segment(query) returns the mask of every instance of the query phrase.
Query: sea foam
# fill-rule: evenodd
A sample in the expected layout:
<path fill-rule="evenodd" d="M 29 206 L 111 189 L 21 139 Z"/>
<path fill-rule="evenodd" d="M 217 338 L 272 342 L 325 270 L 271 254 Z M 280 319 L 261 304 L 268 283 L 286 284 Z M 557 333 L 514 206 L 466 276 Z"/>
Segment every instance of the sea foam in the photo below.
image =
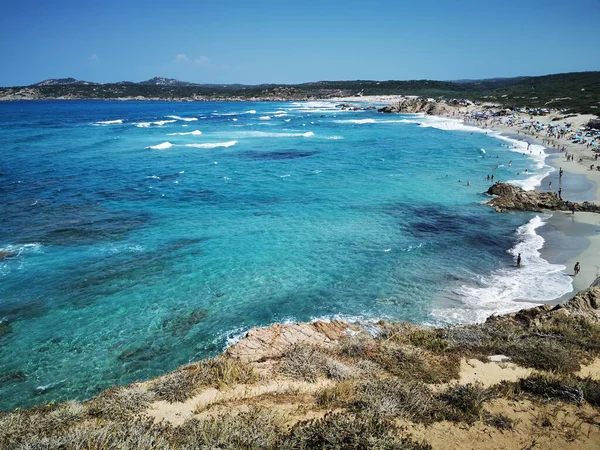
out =
<path fill-rule="evenodd" d="M 552 264 L 541 257 L 540 252 L 544 244 L 544 239 L 536 233 L 536 229 L 546 224 L 542 217 L 536 216 L 526 224 L 518 228 L 516 232 L 518 241 L 516 245 L 507 252 L 516 257 L 520 253 L 522 257 L 522 264 L 521 268 L 511 267 L 501 268 L 487 275 L 478 276 L 473 284 L 462 285 L 457 292 L 464 306 L 456 308 L 440 309 L 432 311 L 432 316 L 442 322 L 449 323 L 475 323 L 483 321 L 492 314 L 503 314 L 535 306 L 540 303 L 552 300 L 572 291 L 572 280 L 565 272 L 566 266 L 557 264 Z"/>
<path fill-rule="evenodd" d="M 169 142 L 164 142 L 162 143 L 157 145 L 146 147 L 146 148 L 150 149 L 163 150 L 171 148 L 175 144 L 173 144 Z"/>
<path fill-rule="evenodd" d="M 106 125 L 121 124 L 123 123 L 123 119 L 115 119 L 117 120 L 112 120 L 95 122 L 94 125 Z"/>
<path fill-rule="evenodd" d="M 253 131 L 238 131 L 240 132 L 231 133 L 237 137 L 261 137 L 265 138 L 270 137 L 270 138 L 301 137 L 312 137 L 316 135 L 311 131 L 306 132 L 302 133 L 294 132 L 275 132 Z"/>
<path fill-rule="evenodd" d="M 220 147 L 231 147 L 237 144 L 237 140 L 233 140 L 231 141 L 215 143 L 211 143 L 191 144 L 185 144 L 186 148 L 187 147 L 206 149 L 210 149 Z"/>
<path fill-rule="evenodd" d="M 172 119 L 184 121 L 188 122 L 191 121 L 197 121 L 198 119 L 194 117 L 189 117 L 189 118 L 177 116 L 175 115 L 170 115 L 166 117 L 168 117 Z"/>
<path fill-rule="evenodd" d="M 174 136 L 178 135 L 180 136 L 189 135 L 198 136 L 202 135 L 202 132 L 199 130 L 193 130 L 195 131 L 188 132 L 170 133 L 166 134 L 169 136 Z"/>

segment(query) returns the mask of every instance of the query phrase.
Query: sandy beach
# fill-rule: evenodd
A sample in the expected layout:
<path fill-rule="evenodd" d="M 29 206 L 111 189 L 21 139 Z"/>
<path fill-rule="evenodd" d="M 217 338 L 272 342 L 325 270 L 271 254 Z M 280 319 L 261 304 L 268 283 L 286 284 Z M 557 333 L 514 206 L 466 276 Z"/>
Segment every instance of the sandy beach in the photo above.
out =
<path fill-rule="evenodd" d="M 544 146 L 549 156 L 545 162 L 557 169 L 547 176 L 536 189 L 548 191 L 551 180 L 555 191 L 562 187 L 562 197 L 576 202 L 589 201 L 600 205 L 600 171 L 595 169 L 600 163 L 600 159 L 595 160 L 593 150 L 585 144 L 578 144 L 569 139 L 567 135 L 560 137 L 548 137 L 545 130 L 531 131 L 529 126 L 534 124 L 558 126 L 563 127 L 568 123 L 573 130 L 578 130 L 596 116 L 580 114 L 574 115 L 558 111 L 552 111 L 542 115 L 514 112 L 509 115 L 496 117 L 491 114 L 503 109 L 486 105 L 471 105 L 460 107 L 449 107 L 444 117 L 454 119 L 486 129 L 497 131 L 512 138 Z M 589 287 L 600 275 L 600 215 L 578 212 L 574 214 L 556 211 L 552 215 L 547 226 L 559 230 L 566 240 L 573 239 L 584 240 L 588 245 L 573 245 L 574 248 L 584 249 L 573 254 L 565 251 L 552 262 L 566 265 L 565 275 L 573 276 L 573 293 Z M 349 101 L 367 101 L 371 103 L 394 103 L 401 99 L 401 96 L 374 96 L 372 97 L 351 97 L 338 100 Z M 573 180 L 568 178 L 573 176 L 585 177 L 592 187 L 570 192 L 567 187 Z M 574 277 L 573 269 L 577 261 L 581 264 L 581 271 Z M 569 293 L 555 301 L 559 302 L 568 299 L 573 294 Z M 558 175 L 561 168 L 565 171 L 561 180 Z M 573 155 L 568 161 L 566 155 Z M 593 163 L 594 169 L 589 169 Z"/>
<path fill-rule="evenodd" d="M 511 116 L 512 121 L 515 125 L 509 125 L 506 118 L 485 121 L 479 125 L 525 141 L 545 146 L 551 157 L 547 158 L 546 163 L 553 166 L 556 170 L 543 180 L 537 189 L 547 191 L 549 181 L 553 182 L 555 192 L 571 175 L 583 176 L 594 186 L 581 197 L 580 193 L 571 197 L 568 189 L 563 188 L 562 197 L 576 201 L 588 200 L 600 204 L 600 172 L 594 169 L 598 163 L 593 156 L 594 152 L 584 144 L 576 144 L 565 137 L 561 138 L 546 137 L 545 131 L 538 132 L 524 131 L 524 125 L 516 125 L 521 119 L 525 124 L 534 123 L 558 125 L 571 124 L 571 128 L 578 130 L 596 116 L 591 115 L 577 115 L 563 119 L 555 120 L 564 117 L 564 113 L 553 112 L 548 114 L 532 116 L 526 114 Z M 578 261 L 582 267 L 578 275 L 573 277 L 573 292 L 588 288 L 600 274 L 600 216 L 596 214 L 577 212 L 573 214 L 555 211 L 547 224 L 559 229 L 567 239 L 571 237 L 587 238 L 588 245 L 580 254 L 556 262 L 566 265 L 566 274 L 574 275 L 573 268 Z M 482 111 L 482 107 L 457 108 L 454 118 L 463 116 L 465 121 L 470 121 L 468 117 Z M 564 171 L 563 180 L 558 179 L 561 167 Z M 573 294 L 568 294 L 557 300 L 567 300 Z M 566 154 L 574 156 L 567 162 Z M 589 168 L 593 163 L 594 171 Z M 564 151 L 558 152 L 561 147 Z"/>

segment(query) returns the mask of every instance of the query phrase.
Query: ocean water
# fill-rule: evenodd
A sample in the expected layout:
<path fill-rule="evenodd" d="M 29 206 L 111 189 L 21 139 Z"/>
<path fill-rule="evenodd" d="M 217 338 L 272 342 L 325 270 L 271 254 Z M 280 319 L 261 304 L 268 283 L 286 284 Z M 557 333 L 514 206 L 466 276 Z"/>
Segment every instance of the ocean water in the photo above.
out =
<path fill-rule="evenodd" d="M 485 205 L 488 174 L 532 188 L 550 173 L 542 146 L 533 146 L 530 154 L 524 144 L 449 120 L 412 115 L 385 115 L 373 111 L 343 112 L 328 102 L 272 103 L 67 102 L 0 102 L 0 251 L 6 252 L 0 269 L 0 410 L 71 398 L 87 399 L 109 386 L 157 376 L 188 362 L 219 353 L 251 327 L 285 322 L 340 318 L 350 320 L 401 320 L 438 325 L 477 322 L 493 313 L 520 310 L 525 299 L 537 303 L 554 299 L 573 289 L 562 265 L 550 264 L 539 255 L 545 241 L 536 233 L 547 218 L 530 213 L 498 214 Z M 522 254 L 524 266 L 518 271 L 513 262 L 517 253 Z"/>

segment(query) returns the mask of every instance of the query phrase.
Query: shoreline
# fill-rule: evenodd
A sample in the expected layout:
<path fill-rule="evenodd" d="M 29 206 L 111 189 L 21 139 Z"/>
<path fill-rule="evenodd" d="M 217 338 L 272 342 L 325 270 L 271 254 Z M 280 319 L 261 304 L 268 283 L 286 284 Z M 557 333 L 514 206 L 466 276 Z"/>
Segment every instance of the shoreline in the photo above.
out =
<path fill-rule="evenodd" d="M 544 165 L 553 168 L 533 188 L 547 192 L 551 181 L 555 189 L 564 188 L 563 197 L 575 202 L 590 201 L 600 205 L 600 170 L 590 170 L 590 164 L 600 165 L 600 160 L 594 160 L 588 147 L 582 144 L 577 144 L 565 138 L 545 137 L 545 130 L 533 132 L 522 129 L 525 124 L 533 123 L 559 125 L 570 123 L 573 129 L 578 129 L 595 117 L 594 115 L 570 114 L 551 111 L 543 115 L 534 115 L 517 113 L 507 116 L 480 118 L 480 115 L 506 110 L 500 107 L 493 108 L 489 105 L 448 106 L 433 101 L 439 108 L 432 114 L 425 113 L 425 117 L 433 117 L 454 120 L 463 125 L 476 127 L 483 132 L 492 131 L 501 139 L 525 142 L 543 147 L 546 154 Z M 574 214 L 558 211 L 547 211 L 552 216 L 545 220 L 546 224 L 537 232 L 544 240 L 544 245 L 540 252 L 542 257 L 551 263 L 565 266 L 565 276 L 572 276 L 572 291 L 544 303 L 551 305 L 559 304 L 571 298 L 573 294 L 589 287 L 600 275 L 600 230 L 600 214 L 578 212 Z M 332 100 L 347 102 L 362 102 L 372 104 L 393 104 L 408 99 L 404 96 L 386 95 L 388 96 L 350 97 L 341 97 Z M 548 247 L 548 237 L 553 230 L 560 233 L 559 241 L 570 250 L 570 240 L 576 239 L 578 250 L 553 254 L 552 249 Z M 582 268 L 578 275 L 573 277 L 573 268 L 578 261 Z M 589 185 L 581 187 L 582 183 L 575 178 L 583 177 Z M 565 157 L 566 154 L 573 155 L 573 160 L 567 161 Z M 563 179 L 558 178 L 561 167 L 564 171 Z M 577 188 L 570 195 L 569 190 L 575 184 Z M 564 253 L 570 253 L 565 258 Z"/>
<path fill-rule="evenodd" d="M 547 191 L 548 182 L 553 182 L 555 187 L 562 186 L 558 171 L 563 168 L 566 180 L 569 175 L 582 176 L 592 185 L 588 188 L 576 193 L 573 201 L 580 202 L 586 200 L 600 205 L 600 172 L 590 170 L 586 164 L 593 160 L 590 156 L 590 150 L 580 144 L 576 144 L 566 139 L 550 139 L 555 146 L 565 147 L 565 153 L 561 153 L 553 146 L 548 144 L 541 135 L 529 135 L 520 133 L 521 129 L 503 124 L 486 123 L 483 125 L 458 119 L 454 116 L 437 116 L 458 120 L 463 123 L 472 125 L 482 129 L 494 131 L 507 138 L 526 142 L 537 145 L 543 146 L 547 155 L 543 164 L 554 169 L 543 178 L 535 188 L 543 191 Z M 551 305 L 559 304 L 567 300 L 575 293 L 590 287 L 600 274 L 600 261 L 597 257 L 600 253 L 600 216 L 593 213 L 576 212 L 575 214 L 559 211 L 549 211 L 550 216 L 544 228 L 552 227 L 558 230 L 562 235 L 562 239 L 577 238 L 587 240 L 587 244 L 583 250 L 566 258 L 557 257 L 552 263 L 566 265 L 565 274 L 572 277 L 573 290 L 547 303 Z M 579 126 L 588 122 L 591 117 L 586 115 L 578 115 L 568 119 Z M 543 123 L 549 122 L 555 114 L 550 114 L 543 116 L 535 116 L 534 120 Z M 576 276 L 572 276 L 574 266 L 578 261 L 582 266 L 581 272 Z M 542 256 L 547 256 L 547 238 L 541 251 Z M 458 113 L 466 115 L 469 108 L 458 108 Z M 573 161 L 566 161 L 564 154 L 574 155 Z M 563 196 L 569 198 L 568 190 Z M 548 236 L 543 229 L 540 234 Z"/>
<path fill-rule="evenodd" d="M 552 211 L 545 227 L 554 227 L 562 233 L 564 240 L 573 237 L 587 239 L 587 246 L 579 253 L 566 259 L 559 258 L 556 262 L 566 266 L 565 273 L 570 276 L 573 274 L 573 267 L 579 261 L 582 268 L 578 275 L 572 277 L 573 285 L 573 291 L 563 295 L 550 302 L 551 305 L 561 303 L 569 298 L 575 292 L 588 288 L 600 274 L 600 261 L 596 256 L 600 254 L 600 216 L 593 213 L 578 212 L 574 214 L 558 211 Z M 522 141 L 543 146 L 548 154 L 545 160 L 545 164 L 555 169 L 544 177 L 536 188 L 543 191 L 547 191 L 548 182 L 552 181 L 555 186 L 561 186 L 558 174 L 560 169 L 564 169 L 565 179 L 570 175 L 582 176 L 592 184 L 590 188 L 576 194 L 574 201 L 588 200 L 600 205 L 600 172 L 589 170 L 590 150 L 580 144 L 575 144 L 566 139 L 553 139 L 557 146 L 566 147 L 566 153 L 575 155 L 573 161 L 566 161 L 563 153 L 558 152 L 555 147 L 548 145 L 541 136 L 514 135 L 515 128 L 504 125 L 486 125 L 485 129 L 491 129 L 513 139 L 521 137 Z M 588 116 L 579 115 L 568 119 L 573 122 L 586 123 L 590 120 Z M 553 115 L 549 114 L 545 116 L 536 116 L 535 120 L 542 122 L 546 119 L 550 120 Z M 546 241 L 541 253 L 546 255 Z M 563 196 L 569 198 L 568 190 Z M 585 162 L 579 163 L 580 158 Z"/>

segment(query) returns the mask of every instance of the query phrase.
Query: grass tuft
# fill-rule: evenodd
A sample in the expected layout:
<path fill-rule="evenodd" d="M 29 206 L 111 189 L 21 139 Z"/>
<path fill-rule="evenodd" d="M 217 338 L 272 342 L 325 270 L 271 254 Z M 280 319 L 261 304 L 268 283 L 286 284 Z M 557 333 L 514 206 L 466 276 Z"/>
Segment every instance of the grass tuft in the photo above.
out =
<path fill-rule="evenodd" d="M 481 418 L 484 403 L 493 397 L 492 391 L 484 388 L 482 384 L 478 383 L 472 384 L 470 383 L 466 385 L 454 385 L 450 387 L 438 397 L 447 404 L 445 419 L 457 422 L 466 422 L 470 424 Z"/>
<path fill-rule="evenodd" d="M 293 345 L 283 356 L 280 369 L 283 374 L 295 379 L 299 379 L 310 382 L 314 382 L 318 377 L 326 374 L 328 370 L 326 354 L 320 349 L 312 346 L 302 345 Z"/>
<path fill-rule="evenodd" d="M 282 449 L 306 450 L 311 449 L 329 450 L 348 449 L 412 450 L 430 450 L 431 446 L 426 443 L 414 442 L 410 436 L 401 436 L 399 431 L 391 422 L 381 418 L 362 415 L 355 416 L 347 413 L 329 413 L 322 418 L 303 422 L 295 425 L 292 429 L 289 436 L 282 445 Z"/>

